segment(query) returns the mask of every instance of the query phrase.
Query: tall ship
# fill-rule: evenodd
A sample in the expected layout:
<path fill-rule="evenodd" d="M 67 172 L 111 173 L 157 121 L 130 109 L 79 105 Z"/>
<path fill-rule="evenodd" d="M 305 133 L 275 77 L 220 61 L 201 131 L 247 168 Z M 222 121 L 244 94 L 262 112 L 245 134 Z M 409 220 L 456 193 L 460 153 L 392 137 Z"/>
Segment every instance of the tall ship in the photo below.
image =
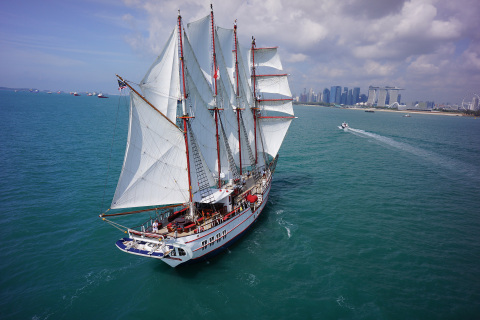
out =
<path fill-rule="evenodd" d="M 130 96 L 129 129 L 123 165 L 110 208 L 100 215 L 101 219 L 124 232 L 124 237 L 116 241 L 117 248 L 127 253 L 161 260 L 173 267 L 206 259 L 220 252 L 235 242 L 256 222 L 267 203 L 280 148 L 294 116 L 291 92 L 276 47 L 257 48 L 255 38 L 246 48 L 238 42 L 236 20 L 231 29 L 215 26 L 213 8 L 210 14 L 185 26 L 179 11 L 175 25 L 161 53 L 136 88 L 129 81 L 117 75 L 120 88 L 128 88 Z"/>

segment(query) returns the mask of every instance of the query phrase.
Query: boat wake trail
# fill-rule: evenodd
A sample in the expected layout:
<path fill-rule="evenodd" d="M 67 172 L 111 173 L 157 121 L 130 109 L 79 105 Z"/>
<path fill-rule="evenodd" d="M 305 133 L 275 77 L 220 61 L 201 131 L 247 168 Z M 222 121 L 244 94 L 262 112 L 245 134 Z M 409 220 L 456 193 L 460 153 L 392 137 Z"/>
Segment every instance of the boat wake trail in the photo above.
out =
<path fill-rule="evenodd" d="M 464 162 L 441 155 L 427 150 L 412 146 L 406 143 L 395 141 L 394 139 L 359 129 L 349 127 L 348 131 L 358 136 L 363 137 L 372 138 L 381 143 L 420 157 L 428 163 L 444 168 L 456 173 L 460 173 L 475 180 L 480 180 L 480 171 L 476 167 Z"/>
<path fill-rule="evenodd" d="M 293 226 L 292 224 L 286 221 L 281 217 L 280 216 L 277 220 L 278 224 L 286 229 L 287 234 L 288 238 L 291 238 L 291 229 Z M 277 215 L 281 215 L 284 211 L 283 210 L 279 210 L 278 212 L 277 210 Z"/>

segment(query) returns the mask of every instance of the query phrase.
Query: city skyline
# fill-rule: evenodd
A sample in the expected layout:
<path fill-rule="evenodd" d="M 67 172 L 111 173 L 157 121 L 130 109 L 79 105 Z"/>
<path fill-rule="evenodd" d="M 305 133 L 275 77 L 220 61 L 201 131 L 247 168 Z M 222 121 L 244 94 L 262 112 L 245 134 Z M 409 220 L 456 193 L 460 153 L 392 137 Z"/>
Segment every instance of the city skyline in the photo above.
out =
<path fill-rule="evenodd" d="M 305 87 L 303 93 L 298 94 L 294 92 L 294 99 L 298 102 L 319 102 L 344 105 L 354 105 L 358 103 L 367 103 L 368 99 L 370 96 L 370 89 L 368 94 L 362 93 L 361 88 L 357 87 L 352 88 L 340 86 L 332 86 L 329 88 L 325 88 L 316 93 L 314 89 L 310 88 L 307 94 L 307 90 Z M 404 89 L 392 87 L 382 87 L 381 89 L 387 89 L 387 91 L 395 90 L 395 94 L 391 98 L 391 94 L 386 93 L 383 102 L 387 101 L 387 102 L 391 101 L 400 102 L 401 95 L 396 91 Z M 370 102 L 370 105 L 376 104 L 378 100 L 378 96 L 375 95 L 374 102 Z M 375 87 L 369 86 L 369 89 L 373 88 L 380 89 L 379 87 Z"/>
<path fill-rule="evenodd" d="M 278 43 L 285 70 L 290 74 L 289 81 L 294 92 L 301 92 L 304 87 L 330 88 L 332 84 L 347 84 L 349 88 L 360 87 L 364 93 L 369 85 L 383 86 L 394 85 L 405 89 L 403 100 L 408 102 L 417 100 L 456 103 L 480 93 L 480 22 L 480 5 L 475 0 L 461 0 L 454 3 L 444 0 L 354 0 L 342 3 L 332 0 L 320 2 L 303 0 L 299 2 L 251 0 L 247 1 L 137 0 L 116 1 L 112 0 L 88 0 L 75 2 L 55 0 L 41 2 L 30 0 L 19 1 L 7 0 L 0 3 L 1 49 L 0 56 L 0 87 L 27 87 L 47 90 L 116 92 L 115 73 L 137 83 L 143 76 L 143 72 L 160 52 L 179 9 L 186 23 L 209 14 L 209 6 L 212 1 L 218 27 L 232 28 L 237 19 L 241 43 L 248 45 L 254 35 L 260 48 Z"/>

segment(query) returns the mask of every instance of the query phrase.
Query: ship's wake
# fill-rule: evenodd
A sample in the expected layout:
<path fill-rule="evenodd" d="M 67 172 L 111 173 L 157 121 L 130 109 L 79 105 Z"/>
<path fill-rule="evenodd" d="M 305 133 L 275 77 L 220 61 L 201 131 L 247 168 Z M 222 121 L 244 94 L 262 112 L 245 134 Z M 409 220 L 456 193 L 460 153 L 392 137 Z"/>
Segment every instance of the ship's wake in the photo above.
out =
<path fill-rule="evenodd" d="M 480 170 L 474 166 L 459 160 L 450 158 L 418 147 L 413 146 L 409 144 L 397 141 L 391 138 L 359 129 L 349 127 L 347 131 L 358 136 L 373 139 L 381 144 L 389 146 L 419 157 L 423 159 L 427 164 L 437 166 L 446 169 L 455 173 L 459 173 L 475 180 L 480 180 Z"/>

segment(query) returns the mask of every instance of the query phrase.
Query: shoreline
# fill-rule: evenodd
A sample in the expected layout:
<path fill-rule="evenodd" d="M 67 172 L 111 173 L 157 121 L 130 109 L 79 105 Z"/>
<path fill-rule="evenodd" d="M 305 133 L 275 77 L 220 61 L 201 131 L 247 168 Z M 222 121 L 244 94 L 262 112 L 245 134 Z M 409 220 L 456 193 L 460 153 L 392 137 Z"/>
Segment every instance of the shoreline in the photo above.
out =
<path fill-rule="evenodd" d="M 345 108 L 343 109 L 348 109 L 369 111 L 390 112 L 402 113 L 409 114 L 407 113 L 414 114 L 418 114 L 435 115 L 456 116 L 467 116 L 462 113 L 456 112 L 448 112 L 436 111 L 406 110 L 391 110 L 387 109 L 367 108 L 360 108 L 354 107 L 352 108 Z"/>
<path fill-rule="evenodd" d="M 463 117 L 466 116 L 466 117 L 471 116 L 462 113 L 456 112 L 448 112 L 436 111 L 406 110 L 402 110 L 384 109 L 374 108 L 370 107 L 370 108 L 348 107 L 340 107 L 339 109 L 357 110 L 364 111 L 373 111 L 399 113 L 403 113 L 432 115 L 455 116 Z M 332 108 L 334 107 L 325 106 L 321 105 L 303 104 L 296 104 L 299 105 L 319 107 Z"/>

